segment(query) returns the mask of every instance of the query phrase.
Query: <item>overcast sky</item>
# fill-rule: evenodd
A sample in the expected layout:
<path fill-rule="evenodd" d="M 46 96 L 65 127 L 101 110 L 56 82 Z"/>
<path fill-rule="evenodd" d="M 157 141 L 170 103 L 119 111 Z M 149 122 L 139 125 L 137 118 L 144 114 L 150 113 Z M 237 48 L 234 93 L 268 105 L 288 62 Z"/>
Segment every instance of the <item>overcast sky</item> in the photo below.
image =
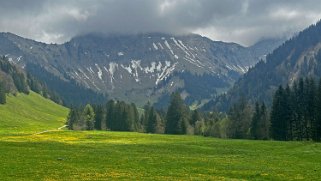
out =
<path fill-rule="evenodd" d="M 284 36 L 297 32 L 314 23 L 321 19 L 321 0 L 0 0 L 0 32 L 11 32 L 19 35 L 25 37 L 48 43 L 61 43 L 67 41 L 74 36 L 91 32 L 110 33 L 122 33 L 126 34 L 150 32 L 161 32 L 177 34 L 182 34 L 190 32 L 199 33 L 212 39 L 230 42 L 235 42 L 245 45 L 250 45 L 261 39 Z"/>

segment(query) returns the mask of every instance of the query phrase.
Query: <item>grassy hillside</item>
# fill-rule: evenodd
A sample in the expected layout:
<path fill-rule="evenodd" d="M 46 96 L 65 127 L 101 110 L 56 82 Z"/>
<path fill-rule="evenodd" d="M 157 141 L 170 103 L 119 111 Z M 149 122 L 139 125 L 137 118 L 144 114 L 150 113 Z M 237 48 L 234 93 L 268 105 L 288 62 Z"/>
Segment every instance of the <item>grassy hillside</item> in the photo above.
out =
<path fill-rule="evenodd" d="M 321 144 L 309 142 L 283 142 L 239 140 L 229 140 L 191 136 L 158 135 L 122 132 L 99 132 L 55 131 L 38 135 L 20 136 L 10 136 L 0 137 L 0 157 L 1 163 L 0 172 L 1 180 L 107 180 L 114 179 L 137 180 L 264 180 L 319 180 L 321 176 Z"/>
<path fill-rule="evenodd" d="M 24 133 L 41 131 L 51 129 L 56 129 L 64 124 L 68 113 L 68 109 L 62 106 L 56 104 L 50 100 L 46 99 L 35 93 L 31 92 L 29 95 L 21 94 L 16 95 L 18 96 L 9 95 L 7 98 L 7 103 L 4 105 L 0 105 L 0 133 L 26 132 Z"/>

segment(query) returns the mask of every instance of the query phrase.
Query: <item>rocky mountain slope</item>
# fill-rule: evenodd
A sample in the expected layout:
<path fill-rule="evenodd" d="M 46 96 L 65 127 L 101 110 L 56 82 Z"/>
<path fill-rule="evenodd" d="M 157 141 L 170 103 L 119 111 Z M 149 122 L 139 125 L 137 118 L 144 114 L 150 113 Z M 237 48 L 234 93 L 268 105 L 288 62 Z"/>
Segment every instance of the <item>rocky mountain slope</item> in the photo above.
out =
<path fill-rule="evenodd" d="M 25 69 L 33 75 L 47 83 L 50 88 L 57 92 L 65 93 L 69 84 L 85 87 L 99 93 L 107 93 L 109 97 L 137 103 L 138 105 L 142 105 L 148 101 L 155 102 L 165 100 L 171 92 L 179 90 L 187 102 L 197 104 L 210 99 L 231 87 L 234 82 L 261 58 L 280 44 L 275 41 L 267 46 L 258 45 L 246 48 L 234 43 L 217 42 L 198 35 L 173 36 L 165 34 L 156 33 L 136 35 L 119 35 L 107 36 L 96 34 L 92 34 L 76 37 L 62 45 L 52 44 L 46 44 L 27 39 L 8 33 L 0 33 L 0 54 L 7 56 L 9 60 Z"/>
<path fill-rule="evenodd" d="M 292 85 L 294 81 L 298 80 L 299 78 L 310 77 L 318 79 L 321 77 L 321 22 L 319 22 L 314 25 L 312 25 L 291 39 L 286 42 L 266 57 L 266 61 L 259 62 L 255 67 L 250 69 L 242 78 L 237 81 L 233 87 L 226 95 L 218 97 L 215 101 L 211 101 L 209 104 L 205 105 L 206 110 L 215 107 L 218 109 L 225 110 L 242 96 L 252 101 L 264 101 L 269 105 L 272 101 L 272 95 L 280 84 L 284 86 L 287 84 Z"/>

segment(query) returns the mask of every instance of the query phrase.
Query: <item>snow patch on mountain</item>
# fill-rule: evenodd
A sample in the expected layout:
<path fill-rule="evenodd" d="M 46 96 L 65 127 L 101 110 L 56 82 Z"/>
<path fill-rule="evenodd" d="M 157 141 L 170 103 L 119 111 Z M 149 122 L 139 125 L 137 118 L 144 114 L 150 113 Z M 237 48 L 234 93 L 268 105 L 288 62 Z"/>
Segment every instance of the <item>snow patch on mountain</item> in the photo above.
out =
<path fill-rule="evenodd" d="M 161 71 L 162 65 L 162 64 L 163 63 L 159 62 L 156 68 L 157 71 Z"/>
<path fill-rule="evenodd" d="M 144 72 L 147 73 L 154 73 L 154 72 L 156 68 L 156 62 L 151 62 L 151 67 L 148 67 L 148 66 L 144 68 Z"/>
<path fill-rule="evenodd" d="M 89 71 L 93 74 L 95 74 L 95 73 L 92 68 L 93 67 L 89 67 Z"/>
<path fill-rule="evenodd" d="M 17 59 L 17 60 L 19 63 L 22 58 L 22 56 L 19 56 Z"/>
<path fill-rule="evenodd" d="M 86 79 L 90 80 L 90 79 L 84 71 L 80 68 L 78 68 L 79 72 L 81 72 Z"/>
<path fill-rule="evenodd" d="M 97 74 L 99 79 L 102 80 L 102 71 L 98 64 L 95 64 L 95 65 L 98 70 Z"/>
<path fill-rule="evenodd" d="M 163 50 L 164 48 L 160 42 L 157 43 L 159 47 Z"/>
<path fill-rule="evenodd" d="M 166 39 L 164 42 L 166 46 L 170 51 L 173 56 L 174 54 L 174 53 L 171 47 L 167 41 Z"/>
<path fill-rule="evenodd" d="M 132 70 L 130 65 L 127 67 L 122 64 L 121 63 L 121 67 L 126 70 L 129 74 L 132 74 Z"/>
<path fill-rule="evenodd" d="M 153 42 L 153 46 L 155 50 L 159 50 L 158 49 L 157 45 Z"/>
<path fill-rule="evenodd" d="M 115 72 L 118 67 L 118 64 L 113 62 L 111 62 L 110 64 L 109 62 L 109 67 L 108 72 L 110 75 L 110 80 L 113 85 L 113 80 L 115 80 L 114 75 Z"/>
<path fill-rule="evenodd" d="M 185 49 L 182 45 L 181 47 L 181 43 L 180 45 L 177 40 L 173 37 L 171 37 L 171 38 L 176 45 L 177 46 L 183 51 L 185 52 L 185 55 L 186 53 L 189 57 L 190 55 Z M 187 50 L 188 50 L 188 49 L 187 48 Z"/>
<path fill-rule="evenodd" d="M 177 61 L 173 66 L 171 66 L 171 62 L 167 61 L 165 61 L 165 66 L 162 70 L 161 74 L 157 74 L 158 77 L 155 83 L 157 85 L 158 85 L 160 81 L 167 79 L 171 73 L 175 70 L 175 68 L 178 63 Z"/>
<path fill-rule="evenodd" d="M 185 46 L 181 40 L 178 40 L 178 41 L 181 45 L 182 46 L 188 51 L 189 49 Z M 189 48 L 192 50 L 194 49 Z"/>
<path fill-rule="evenodd" d="M 131 64 L 133 65 L 131 65 L 134 71 L 134 77 L 136 82 L 137 82 L 141 81 L 139 80 L 138 69 L 143 70 L 143 68 L 141 66 L 141 60 L 131 60 Z"/>

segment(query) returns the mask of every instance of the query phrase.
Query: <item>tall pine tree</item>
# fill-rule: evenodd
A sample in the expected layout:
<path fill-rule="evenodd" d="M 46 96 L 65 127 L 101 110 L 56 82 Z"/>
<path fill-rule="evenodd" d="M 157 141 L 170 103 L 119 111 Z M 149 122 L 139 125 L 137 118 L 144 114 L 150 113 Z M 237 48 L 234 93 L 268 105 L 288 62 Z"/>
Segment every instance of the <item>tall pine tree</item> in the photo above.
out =
<path fill-rule="evenodd" d="M 105 106 L 101 105 L 98 105 L 93 107 L 94 109 L 95 115 L 94 128 L 97 130 L 104 130 L 108 129 L 106 127 L 106 121 L 105 123 L 106 117 L 107 115 Z"/>
<path fill-rule="evenodd" d="M 320 141 L 321 139 L 321 79 L 320 79 L 317 91 L 316 108 L 316 112 L 315 116 L 316 118 L 312 125 L 312 139 L 315 141 Z"/>
<path fill-rule="evenodd" d="M 84 119 L 86 124 L 86 129 L 89 130 L 93 130 L 94 128 L 94 122 L 95 114 L 93 108 L 90 104 L 87 104 L 84 109 L 83 112 Z"/>
<path fill-rule="evenodd" d="M 260 121 L 260 113 L 261 113 L 259 104 L 257 101 L 255 104 L 255 109 L 254 113 L 252 117 L 251 129 L 250 133 L 251 131 L 251 137 L 254 139 L 259 139 L 258 133 L 259 131 L 259 127 L 258 125 Z"/>
<path fill-rule="evenodd" d="M 0 104 L 5 104 L 6 102 L 6 94 L 5 90 L 4 83 L 0 81 Z"/>
<path fill-rule="evenodd" d="M 255 107 L 255 111 L 252 118 L 251 129 L 251 136 L 254 140 L 255 139 L 265 140 L 269 138 L 269 121 L 268 119 L 266 107 L 264 103 L 260 106 L 258 102 L 256 102 Z"/>
<path fill-rule="evenodd" d="M 273 99 L 273 102 L 271 114 L 271 127 L 270 129 L 271 137 L 276 140 L 287 140 L 288 128 L 288 117 L 289 119 L 288 111 L 289 107 L 287 101 L 287 95 L 286 91 L 281 85 L 276 92 Z"/>
<path fill-rule="evenodd" d="M 171 101 L 169 106 L 168 109 L 166 117 L 166 122 L 165 133 L 170 134 L 185 134 L 188 122 L 188 112 L 186 107 L 179 93 L 178 92 L 171 94 Z"/>
<path fill-rule="evenodd" d="M 235 104 L 233 105 L 228 114 L 229 123 L 228 124 L 228 133 L 227 133 L 229 137 L 239 139 L 249 138 L 250 136 L 251 119 L 252 111 L 250 106 L 246 99 L 242 96 L 239 101 Z"/>

